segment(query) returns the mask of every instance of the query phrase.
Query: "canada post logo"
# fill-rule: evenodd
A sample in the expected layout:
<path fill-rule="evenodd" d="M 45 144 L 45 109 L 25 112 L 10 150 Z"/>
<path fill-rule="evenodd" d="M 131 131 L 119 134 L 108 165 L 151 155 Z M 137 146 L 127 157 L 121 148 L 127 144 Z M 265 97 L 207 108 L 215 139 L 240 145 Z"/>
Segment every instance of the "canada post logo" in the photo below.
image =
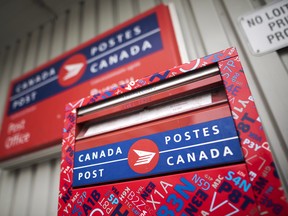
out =
<path fill-rule="evenodd" d="M 131 147 L 128 154 L 128 163 L 131 169 L 137 173 L 141 173 L 142 174 L 147 173 L 153 170 L 156 166 L 158 162 L 159 158 L 159 151 L 157 146 L 152 140 L 146 139 L 143 139 L 136 141 Z"/>
<path fill-rule="evenodd" d="M 87 64 L 86 61 L 86 57 L 82 54 L 78 54 L 71 57 L 63 63 L 62 67 L 60 69 L 58 77 L 58 81 L 61 86 L 65 87 L 73 84 L 77 82 L 83 75 L 86 69 Z"/>

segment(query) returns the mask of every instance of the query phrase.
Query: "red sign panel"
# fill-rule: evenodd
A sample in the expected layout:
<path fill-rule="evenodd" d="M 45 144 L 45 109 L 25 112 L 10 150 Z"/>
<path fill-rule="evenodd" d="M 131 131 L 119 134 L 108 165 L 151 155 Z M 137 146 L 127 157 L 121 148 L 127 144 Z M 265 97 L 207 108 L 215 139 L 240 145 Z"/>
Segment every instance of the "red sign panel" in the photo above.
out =
<path fill-rule="evenodd" d="M 58 215 L 179 215 L 183 216 L 190 215 L 286 215 L 288 211 L 288 205 L 274 163 L 271 152 L 240 62 L 235 48 L 230 48 L 222 51 L 135 81 L 130 83 L 124 88 L 119 88 L 104 94 L 87 97 L 67 105 L 66 109 L 62 148 L 62 155 L 59 194 Z M 211 102 L 203 103 L 190 112 L 184 109 L 183 114 L 167 118 L 164 113 L 170 111 L 152 106 L 162 118 L 154 118 L 149 123 L 142 123 L 146 120 L 139 117 L 144 115 L 133 116 L 135 122 L 142 121 L 138 126 L 132 127 L 129 123 L 129 117 L 124 120 L 128 122 L 127 128 L 114 129 L 113 124 L 110 131 L 102 131 L 98 128 L 94 132 L 91 128 L 96 119 L 100 119 L 99 123 L 108 125 L 109 121 L 102 121 L 104 116 L 111 116 L 115 117 L 115 113 L 129 109 L 133 111 L 140 107 L 147 109 L 148 105 L 163 104 L 163 98 L 174 99 L 179 95 L 186 96 L 201 92 L 212 91 Z M 202 135 L 208 139 L 221 133 L 222 129 L 217 125 L 224 120 L 222 115 L 230 114 L 239 138 L 238 153 L 242 151 L 244 158 L 235 165 L 233 160 L 228 160 L 224 163 L 212 164 L 211 161 L 220 157 L 215 140 L 204 140 L 200 143 L 191 138 L 191 131 L 198 139 Z M 120 167 L 119 163 L 129 160 L 129 150 L 127 158 L 124 152 L 127 147 L 127 136 L 138 139 L 133 141 L 132 151 L 138 155 L 135 161 L 131 160 L 133 166 L 144 164 L 147 168 L 147 172 L 131 169 L 127 165 Z M 142 138 L 154 139 L 154 130 L 162 132 L 156 135 L 155 140 L 162 139 L 162 144 L 155 146 L 150 144 L 151 148 L 142 149 Z M 158 149 L 161 154 L 170 153 L 163 161 L 156 153 L 156 148 L 168 147 L 172 142 L 175 148 L 171 149 Z M 187 84 L 187 76 L 201 73 L 205 78 L 205 82 L 195 75 L 193 85 Z M 182 131 L 173 131 L 176 124 L 182 126 L 186 124 L 193 124 L 193 128 Z M 191 167 L 187 170 L 182 169 L 182 165 L 192 164 L 196 165 L 199 161 L 207 163 L 207 167 L 199 166 Z M 170 81 L 182 77 L 184 84 L 171 88 Z M 207 149 L 196 153 L 196 147 L 207 145 L 215 145 L 208 153 Z M 181 107 L 174 103 L 171 107 L 178 112 L 179 108 L 185 107 L 185 101 L 180 101 Z M 199 124 L 209 120 L 220 118 L 217 122 L 212 122 L 212 126 Z M 223 157 L 236 155 L 230 147 L 228 151 L 224 151 Z M 81 128 L 90 118 L 90 127 L 82 133 Z M 120 146 L 114 145 L 105 150 L 109 143 L 121 142 Z M 222 91 L 213 92 L 220 82 Z M 103 108 L 105 101 L 109 101 L 109 107 Z M 82 140 L 78 137 L 83 134 L 89 134 Z M 183 153 L 181 152 L 184 148 L 193 150 Z M 121 174 L 134 173 L 127 178 Z M 162 167 L 164 172 L 153 173 Z M 97 112 L 93 113 L 91 107 L 98 108 Z M 225 123 L 227 132 L 232 128 Z M 126 99 L 127 103 L 120 103 L 120 99 Z M 159 89 L 158 93 L 153 95 L 152 91 Z M 84 113 L 86 108 L 89 112 L 85 117 Z M 143 94 L 139 99 L 133 96 Z M 225 144 L 221 139 L 222 146 L 230 146 Z M 218 74 L 213 72 L 216 66 Z M 166 165 L 170 165 L 170 169 L 165 169 Z M 118 103 L 112 104 L 114 98 Z M 163 90 L 160 83 L 165 84 Z M 152 161 L 156 155 L 158 160 Z M 103 182 L 96 181 L 103 178 Z M 150 125 L 145 130 L 146 124 Z M 111 123 L 116 124 L 116 120 Z"/>
<path fill-rule="evenodd" d="M 122 88 L 127 83 L 155 72 L 171 67 L 180 63 L 180 58 L 168 8 L 163 4 L 140 15 L 85 43 L 28 73 L 12 82 L 9 95 L 7 101 L 6 109 L 1 133 L 0 160 L 2 160 L 49 146 L 53 145 L 61 140 L 63 124 L 64 108 L 69 101 L 73 101 L 91 94 L 95 95 L 99 95 L 104 92 L 112 90 L 118 87 Z M 157 64 L 154 63 L 157 58 Z"/>

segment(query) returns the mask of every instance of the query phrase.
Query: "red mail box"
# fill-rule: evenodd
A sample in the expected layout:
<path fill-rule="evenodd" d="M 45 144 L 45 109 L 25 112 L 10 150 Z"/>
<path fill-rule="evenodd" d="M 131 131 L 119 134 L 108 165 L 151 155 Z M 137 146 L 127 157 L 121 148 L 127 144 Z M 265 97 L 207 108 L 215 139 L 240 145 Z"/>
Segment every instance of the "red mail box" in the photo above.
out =
<path fill-rule="evenodd" d="M 281 185 L 261 123 L 235 48 L 230 48 L 225 50 L 132 82 L 124 87 L 109 91 L 102 94 L 88 97 L 67 105 L 63 135 L 59 201 L 59 215 L 231 215 L 258 215 L 267 213 L 271 215 L 284 215 L 288 209 L 283 191 L 279 190 Z M 257 149 L 248 147 L 254 142 Z"/>

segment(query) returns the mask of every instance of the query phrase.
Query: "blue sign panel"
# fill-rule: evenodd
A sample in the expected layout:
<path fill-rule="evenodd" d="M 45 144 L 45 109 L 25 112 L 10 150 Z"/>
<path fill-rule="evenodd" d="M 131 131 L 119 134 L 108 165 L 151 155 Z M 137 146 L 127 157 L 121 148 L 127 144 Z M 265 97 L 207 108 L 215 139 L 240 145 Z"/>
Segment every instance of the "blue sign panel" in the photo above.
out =
<path fill-rule="evenodd" d="M 12 93 L 9 99 L 9 105 L 8 116 L 27 107 L 64 91 L 107 72 L 144 57 L 162 49 L 163 47 L 156 13 L 154 13 L 117 31 L 102 39 L 88 45 L 78 51 L 71 54 L 60 59 L 54 63 L 23 79 L 14 84 L 12 88 Z"/>
<path fill-rule="evenodd" d="M 115 143 L 86 150 L 75 152 L 74 163 L 73 187 L 88 185 L 140 177 L 199 168 L 212 166 L 243 161 L 243 157 L 238 137 L 232 117 L 226 117 L 220 119 L 166 131 Z"/>

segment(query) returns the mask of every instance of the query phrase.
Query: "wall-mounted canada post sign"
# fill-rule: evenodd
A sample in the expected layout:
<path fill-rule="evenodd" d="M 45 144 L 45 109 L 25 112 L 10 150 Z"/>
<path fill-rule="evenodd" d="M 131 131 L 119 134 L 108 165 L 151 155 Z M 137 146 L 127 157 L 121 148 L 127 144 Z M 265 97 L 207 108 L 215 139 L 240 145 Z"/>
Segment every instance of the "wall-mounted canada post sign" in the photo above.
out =
<path fill-rule="evenodd" d="M 65 122 L 63 134 L 61 168 L 59 194 L 58 215 L 91 215 L 132 216 L 157 215 L 161 216 L 222 215 L 285 215 L 288 211 L 288 207 L 266 138 L 235 47 L 225 50 L 158 73 L 130 82 L 123 88 L 119 88 L 69 103 L 66 107 Z"/>
<path fill-rule="evenodd" d="M 69 102 L 86 96 L 90 94 L 99 94 L 105 91 L 114 89 L 138 78 L 146 76 L 152 71 L 156 72 L 180 63 L 180 59 L 169 11 L 167 6 L 161 5 L 140 15 L 81 45 L 72 50 L 41 66 L 12 82 L 7 102 L 6 110 L 2 127 L 0 146 L 0 160 L 4 159 L 52 145 L 61 140 L 63 120 L 63 107 Z M 151 63 L 157 59 L 157 64 Z"/>

